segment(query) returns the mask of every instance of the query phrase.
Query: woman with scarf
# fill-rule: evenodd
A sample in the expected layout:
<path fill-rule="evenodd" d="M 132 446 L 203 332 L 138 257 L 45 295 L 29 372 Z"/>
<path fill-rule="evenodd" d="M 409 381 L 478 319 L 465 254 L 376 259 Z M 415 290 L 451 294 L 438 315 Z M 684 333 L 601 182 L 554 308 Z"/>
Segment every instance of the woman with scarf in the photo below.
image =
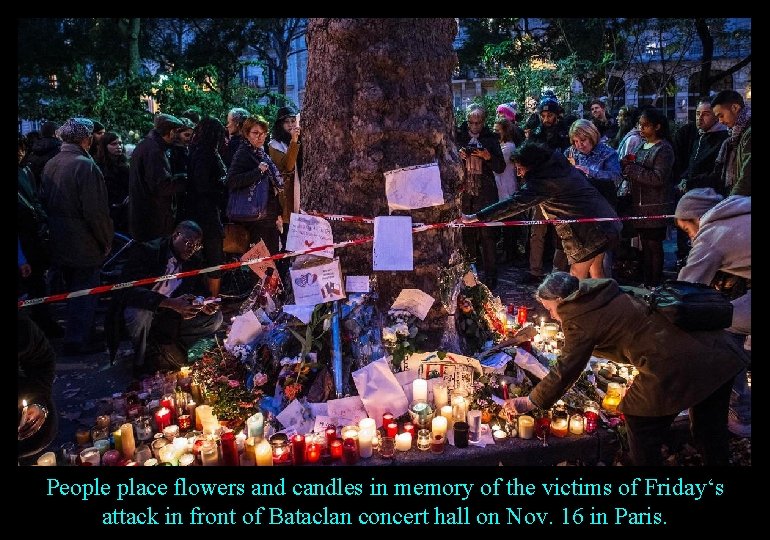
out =
<path fill-rule="evenodd" d="M 260 115 L 248 117 L 243 123 L 241 133 L 246 142 L 238 148 L 227 171 L 226 186 L 229 191 L 246 188 L 250 189 L 251 196 L 255 196 L 255 191 L 263 182 L 267 182 L 267 202 L 265 211 L 250 218 L 227 216 L 234 222 L 240 223 L 249 231 L 249 244 L 256 244 L 262 239 L 271 254 L 276 254 L 279 250 L 279 232 L 277 220 L 281 213 L 278 194 L 283 184 L 281 175 L 276 166 L 264 150 L 265 141 L 270 128 L 268 122 Z"/>

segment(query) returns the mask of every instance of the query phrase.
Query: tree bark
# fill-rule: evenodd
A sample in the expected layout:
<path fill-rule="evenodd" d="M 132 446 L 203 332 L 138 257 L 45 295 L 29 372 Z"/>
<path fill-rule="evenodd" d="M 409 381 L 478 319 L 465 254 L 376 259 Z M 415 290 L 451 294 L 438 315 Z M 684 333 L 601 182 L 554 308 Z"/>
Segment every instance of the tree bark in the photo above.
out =
<path fill-rule="evenodd" d="M 451 76 L 457 62 L 452 46 L 457 29 L 455 19 L 327 19 L 311 19 L 308 29 L 308 79 L 301 118 L 303 147 L 302 208 L 307 211 L 374 217 L 388 215 L 384 172 L 402 167 L 437 162 L 441 173 L 445 204 L 411 211 L 396 211 L 392 215 L 411 215 L 414 222 L 430 223 L 451 221 L 459 215 L 458 191 L 461 181 L 461 166 L 455 143 Z M 461 246 L 459 229 L 443 229 L 414 234 L 414 272 L 372 272 L 372 244 L 337 250 L 345 274 L 376 274 L 380 307 L 387 310 L 402 288 L 418 288 L 438 299 L 438 270 L 447 264 L 453 251 Z M 372 225 L 332 222 L 335 242 L 374 234 Z M 447 313 L 438 300 L 420 327 L 434 339 L 445 325 Z"/>

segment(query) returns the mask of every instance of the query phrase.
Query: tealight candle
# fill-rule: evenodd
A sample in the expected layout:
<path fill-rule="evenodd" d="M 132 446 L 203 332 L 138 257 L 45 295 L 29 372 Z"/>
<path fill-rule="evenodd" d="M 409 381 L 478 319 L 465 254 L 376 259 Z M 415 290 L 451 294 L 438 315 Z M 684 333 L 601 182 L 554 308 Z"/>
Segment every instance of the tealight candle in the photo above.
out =
<path fill-rule="evenodd" d="M 56 456 L 54 452 L 46 452 L 40 456 L 37 460 L 37 466 L 56 466 Z"/>
<path fill-rule="evenodd" d="M 498 429 L 493 431 L 492 435 L 495 442 L 498 443 L 503 442 L 507 437 L 507 433 L 502 430 Z"/>
<path fill-rule="evenodd" d="M 584 431 L 584 419 L 583 415 L 579 414 L 575 414 L 571 416 L 569 424 L 569 433 L 577 435 L 582 435 Z"/>
<path fill-rule="evenodd" d="M 427 380 L 419 378 L 414 380 L 412 388 L 412 393 L 413 401 L 424 400 L 422 401 L 427 401 Z"/>
<path fill-rule="evenodd" d="M 173 439 L 179 435 L 179 426 L 174 424 L 175 425 L 169 425 L 165 427 L 162 431 L 164 436 L 170 443 Z"/>
<path fill-rule="evenodd" d="M 419 429 L 417 436 L 417 448 L 422 451 L 426 451 L 430 449 L 431 445 L 431 431 L 427 429 Z M 434 422 L 436 420 L 434 417 Z"/>
<path fill-rule="evenodd" d="M 257 466 L 273 466 L 272 453 L 272 448 L 270 444 L 266 439 L 262 439 L 256 446 L 255 452 L 256 456 L 256 460 Z"/>
<path fill-rule="evenodd" d="M 395 446 L 396 450 L 401 451 L 407 451 L 411 448 L 412 438 L 411 433 L 400 433 L 395 436 Z"/>
<path fill-rule="evenodd" d="M 532 439 L 534 436 L 534 417 L 527 415 L 522 415 L 518 417 L 518 434 L 520 438 L 525 439 Z"/>

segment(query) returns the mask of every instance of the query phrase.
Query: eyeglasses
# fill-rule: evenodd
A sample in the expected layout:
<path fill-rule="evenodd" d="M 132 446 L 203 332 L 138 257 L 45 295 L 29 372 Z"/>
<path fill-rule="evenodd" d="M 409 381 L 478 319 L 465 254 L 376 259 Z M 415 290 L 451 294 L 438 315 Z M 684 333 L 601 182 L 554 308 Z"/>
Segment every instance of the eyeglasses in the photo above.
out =
<path fill-rule="evenodd" d="M 184 239 L 184 246 L 188 249 L 192 251 L 193 253 L 198 251 L 202 249 L 203 245 L 201 240 L 196 240 Z M 185 237 L 180 234 L 179 236 Z"/>

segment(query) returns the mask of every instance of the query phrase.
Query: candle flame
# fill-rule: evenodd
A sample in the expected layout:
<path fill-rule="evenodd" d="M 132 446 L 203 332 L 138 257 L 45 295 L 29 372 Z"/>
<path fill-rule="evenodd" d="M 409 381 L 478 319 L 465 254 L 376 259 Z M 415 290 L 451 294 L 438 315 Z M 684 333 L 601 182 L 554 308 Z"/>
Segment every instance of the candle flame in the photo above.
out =
<path fill-rule="evenodd" d="M 25 399 L 21 401 L 23 402 L 22 403 L 23 407 L 27 407 L 28 405 L 27 400 Z"/>

